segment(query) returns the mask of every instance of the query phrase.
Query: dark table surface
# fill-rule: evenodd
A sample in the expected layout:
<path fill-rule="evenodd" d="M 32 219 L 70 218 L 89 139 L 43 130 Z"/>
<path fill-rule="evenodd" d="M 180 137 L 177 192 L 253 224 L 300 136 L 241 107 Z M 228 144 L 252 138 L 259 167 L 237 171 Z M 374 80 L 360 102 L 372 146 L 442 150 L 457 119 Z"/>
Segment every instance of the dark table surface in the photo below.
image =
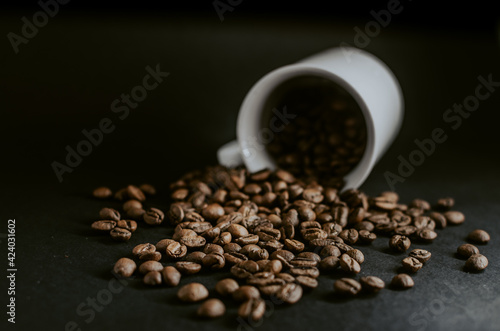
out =
<path fill-rule="evenodd" d="M 145 18 L 57 16 L 15 54 L 4 39 L 1 52 L 2 138 L 1 233 L 7 233 L 7 219 L 16 219 L 16 325 L 9 328 L 26 329 L 62 330 L 73 322 L 83 330 L 136 329 L 195 329 L 284 330 L 288 329 L 403 330 L 499 330 L 500 321 L 500 213 L 499 138 L 498 134 L 500 90 L 492 93 L 455 131 L 442 119 L 445 111 L 474 93 L 480 75 L 500 82 L 498 40 L 494 32 L 437 31 L 388 26 L 365 47 L 387 63 L 399 79 L 405 95 L 406 117 L 399 137 L 361 188 L 370 195 L 389 189 L 383 173 L 397 171 L 399 154 L 406 157 L 416 146 L 413 140 L 428 138 L 434 128 L 443 128 L 449 137 L 396 189 L 405 203 L 418 196 L 431 201 L 452 195 L 468 220 L 461 226 L 438 230 L 439 237 L 432 245 L 415 245 L 432 251 L 433 258 L 415 277 L 415 287 L 406 291 L 384 290 L 376 296 L 342 301 L 333 295 L 332 282 L 341 275 L 320 276 L 320 286 L 293 306 L 271 305 L 263 321 L 251 326 L 236 321 L 236 308 L 231 306 L 224 318 L 202 323 L 193 316 L 197 305 L 181 305 L 175 298 L 176 288 L 147 288 L 136 278 L 118 287 L 110 271 L 115 261 L 141 242 L 154 242 L 172 233 L 167 226 L 152 228 L 141 227 L 128 243 L 113 243 L 109 237 L 96 235 L 89 228 L 101 206 L 119 207 L 119 203 L 96 201 L 89 196 L 93 188 L 105 184 L 116 190 L 128 184 L 153 183 L 161 193 L 147 204 L 165 209 L 169 203 L 168 185 L 185 171 L 216 163 L 216 148 L 235 137 L 235 123 L 239 105 L 254 82 L 269 71 L 345 41 L 354 46 L 354 23 L 251 17 L 220 22 L 214 12 L 213 16 L 186 19 L 172 16 Z M 116 128 L 70 173 L 65 174 L 60 184 L 50 165 L 55 161 L 64 162 L 66 145 L 74 147 L 84 138 L 82 130 L 96 128 L 102 118 L 111 118 Z M 141 83 L 147 67 L 158 65 L 170 75 L 121 121 L 111 110 L 112 101 Z M 479 275 L 463 272 L 464 261 L 453 256 L 457 246 L 465 242 L 466 233 L 480 227 L 491 233 L 492 241 L 479 249 L 489 258 L 490 266 Z M 386 252 L 387 240 L 381 237 L 371 247 L 361 248 L 367 257 L 360 275 L 376 275 L 389 282 L 403 257 Z M 201 280 L 212 292 L 215 282 L 227 274 L 203 274 L 182 279 L 182 283 Z M 0 19 L 3 34 L 22 29 L 18 15 Z M 4 235 L 0 240 L 4 270 L 7 262 L 7 240 Z M 7 304 L 5 276 L 1 276 L 2 308 Z M 96 308 L 89 306 L 88 299 L 99 298 Z M 108 286 L 114 286 L 115 293 L 109 298 Z M 6 313 L 2 312 L 2 324 L 6 322 Z"/>

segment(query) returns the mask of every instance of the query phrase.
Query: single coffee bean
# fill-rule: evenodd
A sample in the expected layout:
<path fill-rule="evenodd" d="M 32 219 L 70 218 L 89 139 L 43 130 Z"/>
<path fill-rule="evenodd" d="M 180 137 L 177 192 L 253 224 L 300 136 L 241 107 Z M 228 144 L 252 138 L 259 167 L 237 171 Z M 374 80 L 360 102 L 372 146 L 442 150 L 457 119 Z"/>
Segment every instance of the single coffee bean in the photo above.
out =
<path fill-rule="evenodd" d="M 254 286 L 249 285 L 245 285 L 240 287 L 232 292 L 232 296 L 235 301 L 246 301 L 252 299 L 259 299 L 260 297 L 260 293 L 258 289 Z"/>
<path fill-rule="evenodd" d="M 474 230 L 468 234 L 467 239 L 468 240 L 474 243 L 481 244 L 485 244 L 489 242 L 490 240 L 490 236 L 486 231 L 479 229 L 475 229 L 477 230 Z"/>
<path fill-rule="evenodd" d="M 202 216 L 209 221 L 215 221 L 219 218 L 223 216 L 225 212 L 222 206 L 216 203 L 214 203 L 209 205 L 202 210 Z"/>
<path fill-rule="evenodd" d="M 223 247 L 217 244 L 211 243 L 207 243 L 202 251 L 206 254 L 215 253 L 221 255 L 225 254 L 224 253 L 224 251 Z"/>
<path fill-rule="evenodd" d="M 177 261 L 175 265 L 176 269 L 182 273 L 183 274 L 187 275 L 191 275 L 197 273 L 201 270 L 202 266 L 200 264 L 192 262 L 184 261 Z"/>
<path fill-rule="evenodd" d="M 302 193 L 303 198 L 307 201 L 314 203 L 320 203 L 323 201 L 324 197 L 319 189 L 315 188 L 308 188 L 310 189 L 305 189 Z"/>
<path fill-rule="evenodd" d="M 356 274 L 360 272 L 361 270 L 359 263 L 354 259 L 350 256 L 346 254 L 342 254 L 340 258 L 340 266 L 343 270 L 347 272 Z"/>
<path fill-rule="evenodd" d="M 131 232 L 134 232 L 137 228 L 137 224 L 135 221 L 131 220 L 119 220 L 116 225 L 117 227 L 125 229 Z"/>
<path fill-rule="evenodd" d="M 413 257 L 417 259 L 421 262 L 424 263 L 428 261 L 431 257 L 431 253 L 429 251 L 422 249 L 415 249 L 410 252 L 409 256 Z"/>
<path fill-rule="evenodd" d="M 96 221 L 92 223 L 91 228 L 95 230 L 102 231 L 109 231 L 115 228 L 116 226 L 116 222 L 112 220 L 102 220 L 100 221 Z"/>
<path fill-rule="evenodd" d="M 404 258 L 402 261 L 403 268 L 409 272 L 414 273 L 421 269 L 423 267 L 423 263 L 416 258 L 411 256 Z"/>
<path fill-rule="evenodd" d="M 208 300 L 201 304 L 197 311 L 197 315 L 204 318 L 209 318 L 211 319 L 220 317 L 224 315 L 226 310 L 224 303 L 221 300 L 214 298 L 210 299 L 208 299 Z"/>
<path fill-rule="evenodd" d="M 473 255 L 475 254 L 479 254 L 480 253 L 479 249 L 475 246 L 471 244 L 463 244 L 457 248 L 457 253 L 460 257 L 464 258 L 468 258 Z"/>
<path fill-rule="evenodd" d="M 367 276 L 365 277 L 361 277 L 360 281 L 362 288 L 365 292 L 374 293 L 378 292 L 384 288 L 385 286 L 385 282 L 381 279 L 379 277 L 371 276 Z"/>
<path fill-rule="evenodd" d="M 235 239 L 242 237 L 250 235 L 249 234 L 248 230 L 243 226 L 239 224 L 232 224 L 228 227 L 227 231 L 231 234 L 232 238 L 236 238 Z"/>
<path fill-rule="evenodd" d="M 314 278 L 309 277 L 305 276 L 299 276 L 295 278 L 296 283 L 305 288 L 307 288 L 312 289 L 317 287 L 318 285 L 318 281 Z"/>
<path fill-rule="evenodd" d="M 359 240 L 361 243 L 368 244 L 373 242 L 377 237 L 375 233 L 372 233 L 367 230 L 360 230 L 359 233 Z"/>
<path fill-rule="evenodd" d="M 365 260 L 364 255 L 360 250 L 356 249 L 352 249 L 352 250 L 346 252 L 345 254 L 349 255 L 349 256 L 355 260 L 360 264 L 362 264 L 364 261 Z"/>
<path fill-rule="evenodd" d="M 187 255 L 186 254 L 185 261 L 190 262 L 196 263 L 202 265 L 202 260 L 205 255 L 207 255 L 203 252 L 199 251 L 194 251 Z"/>
<path fill-rule="evenodd" d="M 108 220 L 119 221 L 121 218 L 120 213 L 116 210 L 112 208 L 102 208 L 99 213 L 99 218 L 103 220 Z"/>
<path fill-rule="evenodd" d="M 155 248 L 156 246 L 156 251 L 165 252 L 167 247 L 170 243 L 175 242 L 176 241 L 172 239 L 163 239 L 156 243 Z"/>
<path fill-rule="evenodd" d="M 171 194 L 171 198 L 174 200 L 183 200 L 187 198 L 189 194 L 189 190 L 185 188 L 181 188 L 176 190 Z"/>
<path fill-rule="evenodd" d="M 341 255 L 339 248 L 333 245 L 327 245 L 323 247 L 320 252 L 320 257 L 324 259 L 326 257 L 331 256 L 340 257 Z"/>
<path fill-rule="evenodd" d="M 280 300 L 285 303 L 289 304 L 293 304 L 297 302 L 301 299 L 303 293 L 303 289 L 300 285 L 291 283 L 287 283 L 286 285 L 283 285 L 281 289 L 275 294 L 277 299 Z"/>
<path fill-rule="evenodd" d="M 464 214 L 458 211 L 448 211 L 444 213 L 444 215 L 447 221 L 447 224 L 456 225 L 462 224 L 465 220 L 465 218 Z"/>
<path fill-rule="evenodd" d="M 302 268 L 307 268 L 316 267 L 318 263 L 319 262 L 314 259 L 302 257 L 298 257 L 298 256 L 291 261 L 290 260 L 290 264 L 295 267 Z"/>
<path fill-rule="evenodd" d="M 447 198 L 438 199 L 436 208 L 442 210 L 447 211 L 454 207 L 455 202 L 453 198 L 452 198 L 447 197 Z"/>
<path fill-rule="evenodd" d="M 122 209 L 126 211 L 132 208 L 143 209 L 142 203 L 137 200 L 128 200 L 123 204 Z"/>
<path fill-rule="evenodd" d="M 132 233 L 128 230 L 122 228 L 114 227 L 110 232 L 111 237 L 116 241 L 128 241 L 131 237 Z"/>
<path fill-rule="evenodd" d="M 395 276 L 394 277 L 391 282 L 391 285 L 396 288 L 402 289 L 406 289 L 410 288 L 414 286 L 414 282 L 412 278 L 412 277 L 407 274 L 402 273 Z"/>
<path fill-rule="evenodd" d="M 146 212 L 144 209 L 132 208 L 130 208 L 126 213 L 129 218 L 134 220 L 137 221 L 143 220 L 143 217 Z"/>
<path fill-rule="evenodd" d="M 409 238 L 405 236 L 397 235 L 395 235 L 390 239 L 389 244 L 390 248 L 398 252 L 404 252 L 410 248 L 411 244 L 411 242 Z"/>
<path fill-rule="evenodd" d="M 134 247 L 132 251 L 132 254 L 140 259 L 142 256 L 149 255 L 153 255 L 156 251 L 156 246 L 149 243 L 143 243 L 145 244 L 140 244 Z"/>
<path fill-rule="evenodd" d="M 419 208 L 425 211 L 426 211 L 430 210 L 431 206 L 430 206 L 429 202 L 426 201 L 421 199 L 414 199 L 409 205 L 410 208 Z"/>
<path fill-rule="evenodd" d="M 131 185 L 130 185 L 126 187 L 126 194 L 124 195 L 130 199 L 134 199 L 140 201 L 145 201 L 146 198 L 144 194 L 138 187 Z"/>
<path fill-rule="evenodd" d="M 334 256 L 326 256 L 319 264 L 319 268 L 324 271 L 330 271 L 334 270 L 338 268 L 340 264 L 340 261 L 338 257 Z"/>
<path fill-rule="evenodd" d="M 150 271 L 144 276 L 143 280 L 144 284 L 151 286 L 160 285 L 162 282 L 162 276 L 160 272 L 156 271 Z"/>
<path fill-rule="evenodd" d="M 122 277 L 127 278 L 132 276 L 135 271 L 137 267 L 135 262 L 132 260 L 128 258 L 120 258 L 115 264 L 113 270 L 114 273 Z"/>
<path fill-rule="evenodd" d="M 238 316 L 241 318 L 257 321 L 261 319 L 265 313 L 266 307 L 265 301 L 261 299 L 252 299 L 246 301 L 239 307 L 238 312 Z"/>
<path fill-rule="evenodd" d="M 321 261 L 321 257 L 317 254 L 313 252 L 302 252 L 297 255 L 298 258 L 304 258 L 312 260 L 316 260 L 314 261 L 319 262 Z"/>
<path fill-rule="evenodd" d="M 353 279 L 349 278 L 342 278 L 334 282 L 334 289 L 337 294 L 344 296 L 354 296 L 358 294 L 361 290 L 362 288 L 361 284 L 357 281 Z"/>
<path fill-rule="evenodd" d="M 163 270 L 163 266 L 160 262 L 154 261 L 146 261 L 141 264 L 138 269 L 141 274 L 146 274 L 151 271 L 161 271 Z"/>
<path fill-rule="evenodd" d="M 285 239 L 285 247 L 289 250 L 295 253 L 298 253 L 303 251 L 305 247 L 304 243 L 294 239 Z"/>
<path fill-rule="evenodd" d="M 219 281 L 215 286 L 215 290 L 219 295 L 226 296 L 232 295 L 234 291 L 236 291 L 239 287 L 238 283 L 233 279 L 231 278 L 227 278 Z"/>
<path fill-rule="evenodd" d="M 143 215 L 143 219 L 147 224 L 152 225 L 158 225 L 162 223 L 164 219 L 164 213 L 160 210 L 156 208 L 151 208 Z"/>
<path fill-rule="evenodd" d="M 111 197 L 112 195 L 112 191 L 107 187 L 99 187 L 95 189 L 92 194 L 95 198 L 102 199 L 107 199 Z"/>
<path fill-rule="evenodd" d="M 181 244 L 178 242 L 174 241 L 169 244 L 166 249 L 166 256 L 172 259 L 180 259 L 184 257 L 187 253 L 187 248 L 185 245 Z"/>
<path fill-rule="evenodd" d="M 301 276 L 306 276 L 310 277 L 315 278 L 319 277 L 320 272 L 319 271 L 316 267 L 303 268 L 293 267 L 289 270 L 292 275 L 296 277 Z"/>
<path fill-rule="evenodd" d="M 283 284 L 280 284 L 276 285 L 270 285 L 260 286 L 259 289 L 261 295 L 266 296 L 275 296 L 276 294 L 281 288 Z M 285 283 L 284 279 L 283 282 Z"/>
<path fill-rule="evenodd" d="M 171 266 L 167 266 L 160 271 L 163 279 L 164 284 L 168 286 L 174 287 L 178 285 L 181 279 L 181 274 L 175 267 Z"/>
<path fill-rule="evenodd" d="M 446 227 L 447 226 L 447 222 L 446 217 L 442 214 L 438 212 L 431 212 L 430 214 L 429 212 L 429 217 L 435 222 L 436 226 L 438 229 L 442 229 Z"/>
<path fill-rule="evenodd" d="M 225 259 L 223 255 L 215 253 L 211 253 L 204 256 L 202 260 L 203 266 L 212 270 L 216 270 L 221 269 L 225 266 Z"/>
<path fill-rule="evenodd" d="M 267 271 L 273 273 L 273 274 L 277 274 L 281 272 L 283 268 L 283 264 L 280 260 L 276 259 L 271 259 L 273 260 L 267 260 L 268 262 L 262 269 L 263 271 Z"/>
<path fill-rule="evenodd" d="M 169 219 L 172 224 L 178 224 L 183 221 L 184 217 L 185 216 L 184 211 L 179 205 L 173 204 L 172 204 L 169 210 L 168 217 L 169 215 Z"/>
<path fill-rule="evenodd" d="M 419 239 L 425 242 L 431 242 L 437 237 L 437 233 L 435 231 L 428 229 L 421 229 L 423 230 L 419 230 L 417 233 Z"/>
<path fill-rule="evenodd" d="M 199 283 L 191 283 L 186 285 L 185 285 L 178 290 L 177 296 L 181 301 L 188 302 L 197 302 L 205 299 L 208 297 L 209 293 L 206 287 L 203 285 Z"/>
<path fill-rule="evenodd" d="M 357 230 L 358 230 L 358 233 L 361 237 L 361 231 L 365 231 L 370 232 L 374 230 L 375 228 L 374 224 L 368 221 L 362 221 L 362 222 L 355 224 L 354 228 Z"/>
<path fill-rule="evenodd" d="M 147 195 L 148 195 L 152 196 L 156 194 L 156 190 L 155 187 L 149 184 L 143 184 L 139 186 L 139 188 L 140 190 Z"/>
<path fill-rule="evenodd" d="M 214 239 L 214 243 L 219 245 L 223 246 L 231 242 L 232 238 L 231 234 L 228 232 L 222 232 L 219 236 Z M 241 244 L 242 243 L 238 241 L 241 239 L 246 237 L 242 237 L 238 239 L 237 238 L 236 242 Z M 258 242 L 258 237 L 257 235 L 257 241 L 255 242 Z"/>
<path fill-rule="evenodd" d="M 474 254 L 469 257 L 465 263 L 465 269 L 468 271 L 475 272 L 479 272 L 485 269 L 488 265 L 488 260 L 484 255 L 478 254 Z"/>
<path fill-rule="evenodd" d="M 352 245 L 356 243 L 358 241 L 359 235 L 357 230 L 352 228 L 353 229 L 347 229 L 340 232 L 339 237 L 343 239 L 346 244 Z"/>
<path fill-rule="evenodd" d="M 181 237 L 179 241 L 182 244 L 191 249 L 195 248 L 199 248 L 203 247 L 206 243 L 206 239 L 204 237 L 200 236 L 193 237 L 189 236 L 187 237 Z"/>

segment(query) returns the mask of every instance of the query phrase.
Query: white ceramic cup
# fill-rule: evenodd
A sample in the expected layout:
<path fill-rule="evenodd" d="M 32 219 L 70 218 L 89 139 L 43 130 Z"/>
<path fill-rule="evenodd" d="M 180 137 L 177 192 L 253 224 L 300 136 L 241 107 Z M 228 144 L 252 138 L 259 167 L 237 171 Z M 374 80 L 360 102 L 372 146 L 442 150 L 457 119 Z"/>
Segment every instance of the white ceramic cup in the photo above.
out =
<path fill-rule="evenodd" d="M 372 54 L 356 48 L 342 47 L 327 50 L 296 63 L 276 69 L 259 80 L 246 95 L 239 112 L 236 129 L 237 140 L 223 145 L 217 153 L 219 163 L 229 167 L 233 167 L 244 164 L 251 173 L 266 169 L 276 169 L 276 164 L 265 148 L 266 138 L 270 136 L 268 121 L 266 125 L 264 118 L 274 111 L 276 90 L 290 80 L 294 82 L 290 87 L 294 87 L 315 78 L 330 81 L 347 91 L 359 105 L 365 121 L 367 130 L 367 139 L 365 151 L 359 163 L 344 177 L 345 183 L 344 189 L 357 188 L 364 182 L 377 162 L 389 147 L 399 132 L 404 114 L 404 101 L 400 86 L 394 75 L 384 63 Z M 276 113 L 278 117 L 283 116 Z"/>

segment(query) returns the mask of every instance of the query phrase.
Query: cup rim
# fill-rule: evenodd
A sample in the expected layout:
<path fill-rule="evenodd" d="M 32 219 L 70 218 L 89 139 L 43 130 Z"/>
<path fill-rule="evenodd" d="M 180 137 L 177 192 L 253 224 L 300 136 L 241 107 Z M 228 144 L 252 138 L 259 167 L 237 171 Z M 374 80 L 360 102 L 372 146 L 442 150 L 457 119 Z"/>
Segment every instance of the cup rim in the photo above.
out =
<path fill-rule="evenodd" d="M 259 141 L 253 147 L 256 157 L 250 158 L 251 154 L 247 145 L 248 140 L 255 141 L 249 137 L 259 137 L 259 131 L 261 130 L 262 110 L 266 101 L 278 86 L 284 82 L 292 78 L 305 75 L 315 76 L 328 79 L 346 90 L 353 98 L 360 107 L 365 123 L 367 130 L 367 138 L 365 150 L 363 156 L 359 162 L 344 178 L 345 183 L 343 190 L 351 188 L 357 188 L 365 181 L 374 166 L 376 159 L 374 154 L 376 138 L 373 119 L 366 103 L 363 98 L 355 88 L 347 81 L 341 77 L 327 70 L 305 63 L 295 63 L 274 70 L 259 80 L 251 89 L 245 98 L 240 109 L 237 122 L 237 138 L 241 151 L 242 158 L 246 166 L 250 172 L 255 172 L 268 168 L 272 170 L 276 169 L 276 163 L 266 149 L 263 143 Z M 259 109 L 258 113 L 255 109 Z"/>

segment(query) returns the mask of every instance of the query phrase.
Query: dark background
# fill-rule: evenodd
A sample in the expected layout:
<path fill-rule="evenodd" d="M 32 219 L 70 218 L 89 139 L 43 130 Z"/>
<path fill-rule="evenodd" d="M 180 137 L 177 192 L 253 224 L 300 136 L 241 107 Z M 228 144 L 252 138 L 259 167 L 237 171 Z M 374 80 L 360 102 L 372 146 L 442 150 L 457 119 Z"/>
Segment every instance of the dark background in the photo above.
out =
<path fill-rule="evenodd" d="M 76 307 L 109 286 L 112 264 L 139 243 L 161 240 L 172 232 L 168 227 L 140 228 L 126 245 L 114 243 L 106 236 L 98 236 L 88 229 L 102 206 L 120 207 L 119 203 L 95 201 L 89 195 L 96 186 L 109 185 L 114 191 L 128 184 L 153 183 L 160 193 L 146 205 L 168 208 L 168 185 L 184 172 L 216 163 L 216 148 L 235 137 L 235 124 L 239 105 L 252 85 L 268 71 L 344 42 L 354 45 L 355 27 L 362 29 L 372 18 L 369 11 L 386 9 L 388 2 L 325 3 L 321 1 L 295 2 L 245 1 L 226 12 L 222 23 L 211 2 L 122 2 L 72 1 L 61 9 L 16 55 L 5 36 L 0 44 L 1 73 L 0 78 L 2 129 L 1 233 L 7 233 L 7 219 L 16 218 L 16 262 L 18 270 L 16 283 L 17 323 L 9 328 L 62 330 L 72 320 L 84 330 L 167 328 L 174 329 L 239 328 L 232 306 L 224 318 L 202 323 L 193 317 L 197 305 L 180 305 L 175 298 L 176 288 L 145 288 L 138 279 L 132 280 L 87 323 Z M 320 287 L 291 307 L 276 307 L 256 330 L 288 329 L 498 330 L 500 259 L 495 255 L 500 247 L 498 151 L 499 91 L 494 93 L 455 131 L 441 119 L 446 110 L 474 93 L 480 75 L 500 82 L 498 22 L 498 10 L 486 2 L 444 3 L 401 1 L 404 10 L 364 48 L 380 57 L 396 74 L 404 91 L 406 112 L 401 134 L 361 188 L 371 195 L 389 188 L 383 176 L 386 171 L 397 172 L 399 154 L 406 157 L 415 147 L 413 140 L 428 138 L 435 127 L 443 128 L 449 137 L 411 176 L 395 187 L 405 203 L 418 196 L 432 201 L 445 196 L 455 196 L 458 209 L 466 213 L 466 224 L 439 231 L 439 239 L 427 248 L 433 252 L 432 260 L 415 276 L 416 287 L 405 292 L 385 290 L 375 297 L 344 301 L 333 296 L 332 281 L 342 275 L 320 276 Z M 80 131 L 93 129 L 106 116 L 117 126 L 60 184 L 51 167 L 53 161 L 64 162 L 67 145 L 75 147 L 84 137 Z M 146 67 L 158 65 L 171 74 L 122 122 L 110 109 L 111 102 L 142 82 Z M 493 240 L 480 250 L 490 259 L 490 266 L 482 274 L 469 274 L 462 271 L 463 262 L 453 255 L 469 231 L 480 227 L 489 231 Z M 390 282 L 403 256 L 386 253 L 386 239 L 381 238 L 372 247 L 362 248 L 367 258 L 360 276 L 374 274 Z M 20 35 L 23 15 L 30 19 L 41 8 L 34 2 L 2 2 L 0 31 L 6 36 L 10 31 Z M 181 281 L 201 280 L 211 289 L 224 274 L 204 274 Z M 7 302 L 5 279 L 2 275 L 2 308 Z M 1 237 L 2 257 L 7 263 L 6 237 Z"/>

